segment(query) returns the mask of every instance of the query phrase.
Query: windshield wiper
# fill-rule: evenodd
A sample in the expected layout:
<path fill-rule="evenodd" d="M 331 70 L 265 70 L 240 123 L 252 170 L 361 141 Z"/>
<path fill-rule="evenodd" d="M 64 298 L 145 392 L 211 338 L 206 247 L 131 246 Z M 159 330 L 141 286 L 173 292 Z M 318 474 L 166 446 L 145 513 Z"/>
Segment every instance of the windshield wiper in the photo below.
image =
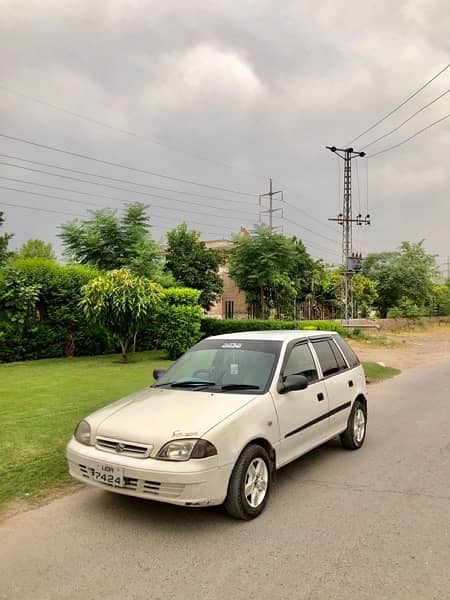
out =
<path fill-rule="evenodd" d="M 241 384 L 235 383 L 233 384 L 229 384 L 221 386 L 220 390 L 237 390 L 256 389 L 260 389 L 260 386 L 256 385 L 246 384 Z"/>
<path fill-rule="evenodd" d="M 182 381 L 169 383 L 170 387 L 174 388 L 181 387 L 186 387 L 207 386 L 213 386 L 218 385 L 214 382 L 201 380 L 198 380 L 194 381 Z"/>

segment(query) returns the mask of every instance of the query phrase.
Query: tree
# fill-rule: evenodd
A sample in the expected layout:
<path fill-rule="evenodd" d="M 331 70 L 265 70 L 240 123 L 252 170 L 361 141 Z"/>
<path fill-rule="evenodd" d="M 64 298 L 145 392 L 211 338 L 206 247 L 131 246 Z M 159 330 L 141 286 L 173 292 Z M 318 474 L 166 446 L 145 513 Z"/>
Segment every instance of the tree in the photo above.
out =
<path fill-rule="evenodd" d="M 316 296 L 318 302 L 328 310 L 332 314 L 336 314 L 342 306 L 343 302 L 343 275 L 341 269 L 336 269 L 324 268 L 318 271 L 317 275 L 318 281 Z"/>
<path fill-rule="evenodd" d="M 420 308 L 429 306 L 432 299 L 433 283 L 437 270 L 435 257 L 426 253 L 424 249 L 423 240 L 417 243 L 402 242 L 398 251 L 375 254 L 370 254 L 363 262 L 362 273 L 376 284 L 378 298 L 376 303 L 382 317 L 386 317 L 388 310 L 398 306 L 406 300 Z"/>
<path fill-rule="evenodd" d="M 133 275 L 126 268 L 118 270 L 114 270 L 92 280 L 82 288 L 83 297 L 80 303 L 88 320 L 106 329 L 121 346 L 123 361 L 127 362 L 127 353 L 131 342 L 135 344 L 137 335 L 142 329 L 151 316 L 159 307 L 163 298 L 162 288 L 157 284 L 145 278 Z"/>
<path fill-rule="evenodd" d="M 272 232 L 266 227 L 258 226 L 254 235 L 249 237 L 235 236 L 234 241 L 234 246 L 230 254 L 230 264 L 229 271 L 230 275 L 241 289 L 246 293 L 247 303 L 255 317 L 266 318 L 270 315 L 270 309 L 275 309 L 278 317 L 286 315 L 292 315 L 294 303 L 298 297 L 305 296 L 312 280 L 314 269 L 314 262 L 308 254 L 301 241 Z"/>
<path fill-rule="evenodd" d="M 8 245 L 13 236 L 13 234 L 4 233 L 3 235 L 0 235 L 0 266 L 6 262 L 10 255 L 8 251 Z M 4 213 L 0 210 L 0 227 L 2 226 L 5 220 L 3 215 Z"/>
<path fill-rule="evenodd" d="M 40 258 L 52 260 L 56 260 L 56 257 L 53 251 L 51 243 L 45 243 L 44 241 L 37 239 L 30 239 L 22 245 L 20 249 L 17 251 L 16 256 L 20 258 Z"/>
<path fill-rule="evenodd" d="M 182 223 L 176 228 L 167 233 L 168 242 L 165 267 L 173 276 L 178 283 L 184 286 L 196 289 L 201 292 L 199 302 L 204 309 L 209 309 L 223 291 L 223 284 L 218 272 L 222 257 L 218 251 L 207 248 L 204 242 L 200 241 L 198 232 L 188 230 L 186 223 Z"/>
<path fill-rule="evenodd" d="M 65 255 L 72 261 L 93 266 L 101 270 L 111 270 L 126 267 L 135 274 L 151 278 L 157 278 L 162 269 L 162 254 L 159 247 L 149 234 L 149 218 L 146 214 L 146 205 L 139 203 L 132 203 L 127 206 L 121 219 L 118 218 L 115 210 L 105 209 L 91 211 L 91 218 L 80 222 L 76 220 L 62 225 L 59 236 L 63 242 Z"/>
<path fill-rule="evenodd" d="M 352 280 L 352 289 L 354 308 L 354 314 L 357 316 L 367 317 L 370 309 L 375 303 L 378 297 L 376 286 L 372 280 L 360 273 L 357 273 Z"/>
<path fill-rule="evenodd" d="M 17 360 L 21 358 L 23 340 L 26 340 L 26 326 L 28 322 L 33 320 L 37 301 L 39 296 L 40 288 L 39 284 L 30 284 L 24 274 L 9 265 L 2 270 L 0 278 L 0 360 Z"/>

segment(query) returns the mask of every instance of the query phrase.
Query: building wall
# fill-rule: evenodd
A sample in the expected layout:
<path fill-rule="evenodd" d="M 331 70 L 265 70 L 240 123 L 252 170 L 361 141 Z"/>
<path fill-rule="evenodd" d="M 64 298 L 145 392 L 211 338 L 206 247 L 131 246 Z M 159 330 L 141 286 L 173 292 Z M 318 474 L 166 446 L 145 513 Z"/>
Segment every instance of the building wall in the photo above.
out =
<path fill-rule="evenodd" d="M 247 318 L 247 309 L 245 295 L 236 285 L 232 278 L 230 277 L 226 266 L 222 266 L 219 270 L 219 275 L 223 282 L 224 290 L 222 295 L 218 302 L 213 305 L 207 314 L 208 317 L 223 318 L 230 318 L 230 313 L 227 314 L 227 307 L 229 312 L 232 307 L 232 314 L 233 318 Z"/>
<path fill-rule="evenodd" d="M 240 290 L 228 273 L 228 266 L 225 264 L 220 267 L 218 273 L 222 280 L 224 289 L 221 298 L 212 306 L 210 310 L 206 313 L 208 317 L 221 318 L 246 318 L 248 315 L 245 297 L 245 293 Z M 233 242 L 229 240 L 211 240 L 205 242 L 207 247 L 213 249 L 227 249 L 233 247 Z M 250 236 L 249 232 L 242 226 L 239 233 L 240 236 Z"/>

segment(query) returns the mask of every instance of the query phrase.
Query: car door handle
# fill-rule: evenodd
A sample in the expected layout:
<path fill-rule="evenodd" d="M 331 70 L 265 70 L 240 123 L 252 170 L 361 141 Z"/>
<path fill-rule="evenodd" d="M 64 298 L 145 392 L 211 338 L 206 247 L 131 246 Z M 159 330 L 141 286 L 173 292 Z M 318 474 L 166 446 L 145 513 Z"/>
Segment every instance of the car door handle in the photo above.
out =
<path fill-rule="evenodd" d="M 320 401 L 324 400 L 324 394 L 321 392 L 317 394 L 317 398 L 319 402 Z"/>
<path fill-rule="evenodd" d="M 348 386 L 351 387 L 353 387 L 354 383 L 353 384 L 353 380 L 349 380 L 348 382 Z"/>

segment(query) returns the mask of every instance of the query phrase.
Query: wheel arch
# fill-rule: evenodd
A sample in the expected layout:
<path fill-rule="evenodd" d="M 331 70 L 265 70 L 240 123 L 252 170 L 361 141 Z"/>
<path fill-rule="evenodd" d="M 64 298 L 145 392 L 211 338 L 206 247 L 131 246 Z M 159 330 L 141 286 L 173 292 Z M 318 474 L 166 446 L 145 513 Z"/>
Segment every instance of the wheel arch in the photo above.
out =
<path fill-rule="evenodd" d="M 252 445 L 258 445 L 264 448 L 268 454 L 272 464 L 272 472 L 275 472 L 276 468 L 276 451 L 270 442 L 266 438 L 262 437 L 255 437 L 247 442 L 247 443 L 242 449 L 239 456 L 241 455 L 244 450 L 248 447 Z"/>
<path fill-rule="evenodd" d="M 367 416 L 367 400 L 364 394 L 360 393 L 359 393 L 357 397 L 355 398 L 354 403 L 358 402 L 362 404 L 366 413 L 366 418 Z"/>

